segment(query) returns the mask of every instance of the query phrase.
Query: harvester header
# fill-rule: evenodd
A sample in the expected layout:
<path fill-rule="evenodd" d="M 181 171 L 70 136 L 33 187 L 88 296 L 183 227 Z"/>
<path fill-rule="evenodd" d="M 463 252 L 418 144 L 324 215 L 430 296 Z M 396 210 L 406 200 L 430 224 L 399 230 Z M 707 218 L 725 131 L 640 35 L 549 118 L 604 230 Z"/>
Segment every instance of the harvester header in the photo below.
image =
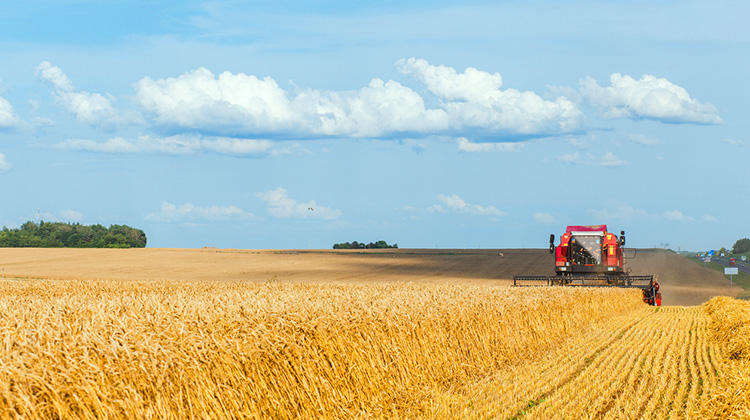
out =
<path fill-rule="evenodd" d="M 624 269 L 624 259 L 623 250 L 625 243 L 625 232 L 621 231 L 619 236 L 607 231 L 607 225 L 581 225 L 577 226 L 567 226 L 565 233 L 561 236 L 559 244 L 555 246 L 555 234 L 550 235 L 549 251 L 555 255 L 555 276 L 514 276 L 514 286 L 551 285 L 632 287 L 643 289 L 644 301 L 652 305 L 661 305 L 661 296 L 658 283 L 653 275 L 632 275 Z"/>

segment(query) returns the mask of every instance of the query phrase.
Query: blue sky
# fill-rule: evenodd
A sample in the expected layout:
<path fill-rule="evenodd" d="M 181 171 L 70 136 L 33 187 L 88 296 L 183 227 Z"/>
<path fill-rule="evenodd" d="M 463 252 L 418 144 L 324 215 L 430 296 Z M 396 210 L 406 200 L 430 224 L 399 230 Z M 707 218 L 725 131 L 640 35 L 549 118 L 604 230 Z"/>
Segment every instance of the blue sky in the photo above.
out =
<path fill-rule="evenodd" d="M 151 247 L 330 248 L 335 242 L 385 240 L 403 247 L 480 248 L 545 247 L 549 233 L 561 234 L 567 224 L 608 224 L 613 231 L 626 230 L 630 246 L 659 246 L 695 250 L 725 247 L 750 234 L 747 201 L 750 194 L 750 123 L 747 119 L 750 53 L 749 5 L 745 2 L 480 1 L 400 2 L 188 1 L 184 2 L 27 0 L 0 3 L 0 225 L 15 227 L 40 215 L 48 221 L 131 225 L 145 230 Z"/>

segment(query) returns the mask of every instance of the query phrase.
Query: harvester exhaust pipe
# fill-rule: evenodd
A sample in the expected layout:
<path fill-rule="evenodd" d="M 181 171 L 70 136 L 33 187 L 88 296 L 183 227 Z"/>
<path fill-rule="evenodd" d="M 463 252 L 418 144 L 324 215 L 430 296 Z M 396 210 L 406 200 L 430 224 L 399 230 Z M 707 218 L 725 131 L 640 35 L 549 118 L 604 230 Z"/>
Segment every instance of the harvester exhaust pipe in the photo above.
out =
<path fill-rule="evenodd" d="M 553 253 L 555 249 L 554 241 L 555 239 L 555 235 L 553 234 L 550 235 L 550 239 L 549 252 L 552 253 Z"/>

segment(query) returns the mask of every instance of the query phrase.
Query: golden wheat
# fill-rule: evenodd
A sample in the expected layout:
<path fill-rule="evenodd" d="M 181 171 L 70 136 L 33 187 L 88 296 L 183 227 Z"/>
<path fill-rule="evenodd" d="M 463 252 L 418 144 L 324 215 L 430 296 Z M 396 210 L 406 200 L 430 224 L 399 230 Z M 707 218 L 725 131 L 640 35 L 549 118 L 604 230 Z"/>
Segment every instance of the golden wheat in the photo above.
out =
<path fill-rule="evenodd" d="M 717 297 L 703 307 L 647 307 L 640 302 L 638 291 L 615 289 L 554 288 L 515 288 L 395 283 L 348 284 L 157 281 L 0 281 L 0 418 L 54 419 L 63 418 L 283 418 L 531 418 L 745 418 L 749 415 L 750 369 L 750 303 Z"/>
<path fill-rule="evenodd" d="M 641 418 L 698 418 L 705 407 L 706 382 L 710 384 L 720 367 L 713 366 L 714 360 L 706 357 L 712 347 L 708 329 L 709 317 L 700 307 L 672 307 L 656 308 L 641 306 L 618 316 L 609 317 L 562 344 L 554 351 L 539 355 L 536 359 L 502 370 L 487 378 L 444 393 L 436 399 L 437 403 L 428 418 L 526 418 L 530 419 L 585 418 L 626 419 Z"/>
<path fill-rule="evenodd" d="M 716 371 L 716 380 L 709 383 L 709 391 L 710 399 L 706 408 L 702 414 L 704 418 L 727 419 L 745 419 L 750 418 L 750 356 L 750 302 L 738 300 L 726 297 L 716 297 L 707 302 L 704 306 L 711 319 L 710 327 L 712 331 L 714 340 L 718 347 L 709 356 L 714 360 L 718 367 Z"/>
<path fill-rule="evenodd" d="M 409 284 L 341 284 L 212 282 L 8 281 L 0 282 L 0 415 L 4 418 L 392 418 L 415 417 L 428 412 L 439 393 L 462 386 L 547 352 L 588 326 L 642 306 L 633 291 L 573 289 L 513 289 L 492 287 Z"/>

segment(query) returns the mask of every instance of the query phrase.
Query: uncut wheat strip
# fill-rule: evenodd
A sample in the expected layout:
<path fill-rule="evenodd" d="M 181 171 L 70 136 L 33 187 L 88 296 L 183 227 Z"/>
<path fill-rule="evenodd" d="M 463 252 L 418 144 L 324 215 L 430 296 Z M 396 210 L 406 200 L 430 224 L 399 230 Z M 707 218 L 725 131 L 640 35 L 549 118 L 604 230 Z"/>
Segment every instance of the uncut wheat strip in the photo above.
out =
<path fill-rule="evenodd" d="M 613 384 L 621 382 L 620 376 L 612 376 L 603 381 L 601 371 L 615 367 L 619 368 L 618 374 L 627 373 L 637 358 L 636 354 L 640 352 L 650 338 L 646 330 L 640 327 L 643 323 L 648 321 L 650 315 L 625 334 L 622 338 L 606 349 L 605 353 L 599 355 L 572 380 L 550 393 L 544 403 L 537 406 L 530 412 L 528 418 L 552 418 L 549 416 L 578 416 L 586 414 L 581 410 L 581 406 L 591 408 L 592 398 L 599 399 L 602 395 L 601 389 L 605 388 L 610 393 Z"/>
<path fill-rule="evenodd" d="M 221 400 L 219 400 L 218 403 L 221 403 Z M 203 339 L 205 339 L 205 335 L 204 334 Z M 210 405 L 209 406 L 210 408 Z"/>
<path fill-rule="evenodd" d="M 712 381 L 707 384 L 712 387 L 704 392 L 705 399 L 701 413 L 705 418 L 748 418 L 750 414 L 747 401 L 748 377 L 750 370 L 747 361 L 748 342 L 750 337 L 747 325 L 750 321 L 750 304 L 732 299 L 716 297 L 710 300 L 705 306 L 711 319 L 712 342 L 707 350 L 708 368 Z"/>
<path fill-rule="evenodd" d="M 442 414 L 433 414 L 433 417 L 444 417 L 480 418 L 493 417 L 504 418 L 514 416 L 519 413 L 549 392 L 558 387 L 574 374 L 582 369 L 596 355 L 600 348 L 605 347 L 634 324 L 640 321 L 646 315 L 641 311 L 634 311 L 625 316 L 620 316 L 609 319 L 603 325 L 573 339 L 567 342 L 551 355 L 541 360 L 521 365 L 515 368 L 501 372 L 484 381 L 472 385 L 467 395 L 463 393 L 451 396 L 441 402 Z M 456 405 L 452 409 L 448 408 L 452 404 Z"/>
<path fill-rule="evenodd" d="M 450 361 L 450 360 L 449 359 L 449 361 Z"/>

